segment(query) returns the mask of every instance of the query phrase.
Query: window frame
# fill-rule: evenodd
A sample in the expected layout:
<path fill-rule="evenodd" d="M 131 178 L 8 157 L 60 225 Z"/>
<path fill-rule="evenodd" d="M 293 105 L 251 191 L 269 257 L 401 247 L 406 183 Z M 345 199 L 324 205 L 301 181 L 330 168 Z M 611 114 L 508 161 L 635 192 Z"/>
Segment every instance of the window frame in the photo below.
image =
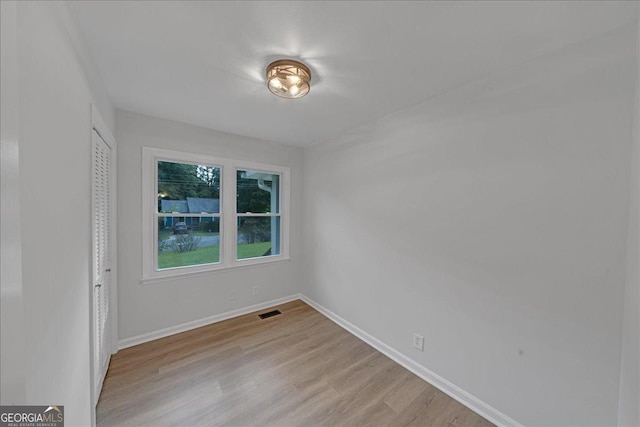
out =
<path fill-rule="evenodd" d="M 290 188 L 290 168 L 282 166 L 238 160 L 207 155 L 149 147 L 142 147 L 142 271 L 141 283 L 146 283 L 165 280 L 177 277 L 198 274 L 204 274 L 237 268 L 254 266 L 289 260 Z M 203 216 L 220 218 L 219 251 L 219 262 L 216 263 L 177 267 L 159 270 L 157 266 L 158 224 L 157 161 L 180 163 L 200 164 L 220 168 L 220 177 L 221 181 L 219 213 L 203 215 Z M 279 207 L 280 227 L 280 254 L 253 258 L 237 259 L 237 227 L 238 219 L 242 214 L 237 213 L 237 183 L 236 174 L 238 170 L 249 170 L 280 175 Z M 266 214 L 256 214 L 252 216 L 260 217 Z M 179 216 L 191 216 L 183 213 Z"/>
<path fill-rule="evenodd" d="M 218 218 L 219 224 L 219 247 L 222 248 L 223 211 L 222 213 L 223 188 L 222 184 L 219 191 L 219 208 L 217 213 L 195 213 L 175 212 L 170 214 L 158 211 L 157 206 L 157 197 L 156 200 L 156 209 L 154 209 L 154 219 L 155 223 L 153 241 L 153 271 L 157 272 L 161 271 L 185 269 L 193 267 L 202 267 L 220 264 L 222 261 L 222 253 L 219 253 L 219 257 L 218 262 L 208 263 L 166 268 L 162 270 L 158 269 L 158 225 L 159 218 L 163 218 L 172 217 L 172 224 L 177 219 L 184 218 L 186 223 L 186 218 L 200 218 L 199 222 L 204 218 Z M 161 157 L 156 157 L 153 163 L 154 171 L 154 194 L 159 195 L 158 180 L 158 162 L 168 162 L 182 164 L 203 165 L 220 169 L 221 184 L 223 182 L 222 176 L 223 172 L 223 167 L 219 164 L 214 164 L 203 161 L 190 161 L 182 160 L 178 161 Z"/>
<path fill-rule="evenodd" d="M 244 167 L 238 167 L 236 166 L 233 172 L 235 180 L 234 186 L 236 193 L 234 200 L 234 225 L 236 229 L 236 233 L 234 241 L 236 246 L 234 252 L 234 257 L 237 262 L 243 263 L 248 260 L 263 259 L 280 256 L 280 254 L 240 259 L 237 258 L 237 235 L 239 218 L 267 218 L 276 217 L 280 219 L 280 240 L 279 244 L 280 248 L 280 253 L 282 253 L 283 222 L 282 211 L 282 206 L 283 200 L 282 189 L 283 173 L 271 170 L 256 168 L 251 169 Z M 278 213 L 261 213 L 257 212 L 247 213 L 238 212 L 237 205 L 237 176 L 239 171 L 252 172 L 258 172 L 276 175 L 279 175 L 280 187 L 278 193 Z"/>

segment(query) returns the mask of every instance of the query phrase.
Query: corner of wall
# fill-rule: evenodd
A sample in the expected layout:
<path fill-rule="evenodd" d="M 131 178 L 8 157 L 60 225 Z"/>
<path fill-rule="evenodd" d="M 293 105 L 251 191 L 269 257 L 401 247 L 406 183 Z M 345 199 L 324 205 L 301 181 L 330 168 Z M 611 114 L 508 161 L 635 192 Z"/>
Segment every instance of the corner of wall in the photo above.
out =
<path fill-rule="evenodd" d="M 23 355 L 25 350 L 22 269 L 22 247 L 20 230 L 21 224 L 19 201 L 19 74 L 17 44 L 17 3 L 13 1 L 1 1 L 0 5 L 1 55 L 0 90 L 2 94 L 0 112 L 0 166 L 1 180 L 0 203 L 2 207 L 2 214 L 0 218 L 1 250 L 0 287 L 1 318 L 0 347 L 0 372 L 2 372 L 0 384 L 0 405 L 25 404 L 25 365 Z"/>
<path fill-rule="evenodd" d="M 639 9 L 637 25 L 638 35 L 636 43 L 636 71 L 635 106 L 632 142 L 631 169 L 631 181 L 629 199 L 629 209 L 626 278 L 623 308 L 623 329 L 618 404 L 618 426 L 640 426 L 640 369 L 640 232 L 640 9 Z"/>
<path fill-rule="evenodd" d="M 48 2 L 47 6 L 51 8 L 52 13 L 66 31 L 70 45 L 72 46 L 79 64 L 81 65 L 90 88 L 98 111 L 111 132 L 113 134 L 115 130 L 115 109 L 107 93 L 103 78 L 99 70 L 95 64 L 92 52 L 86 43 L 85 39 L 77 23 L 72 4 L 68 2 L 65 1 L 61 2 Z"/>

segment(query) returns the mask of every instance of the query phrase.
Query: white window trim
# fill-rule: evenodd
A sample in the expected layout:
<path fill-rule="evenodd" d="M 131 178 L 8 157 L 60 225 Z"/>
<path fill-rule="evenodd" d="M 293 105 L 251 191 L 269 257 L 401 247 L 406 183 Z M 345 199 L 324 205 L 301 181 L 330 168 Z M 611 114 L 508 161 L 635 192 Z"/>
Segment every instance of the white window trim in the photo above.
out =
<path fill-rule="evenodd" d="M 141 283 L 148 283 L 167 280 L 171 278 L 260 265 L 289 260 L 290 186 L 290 169 L 286 167 L 170 150 L 150 147 L 142 147 L 142 274 Z M 181 267 L 162 270 L 156 269 L 157 255 L 157 190 L 156 165 L 159 160 L 203 164 L 219 167 L 222 185 L 220 192 L 220 263 Z M 237 260 L 237 246 L 236 173 L 238 169 L 280 174 L 280 221 L 281 225 L 280 246 L 280 254 L 262 257 Z"/>

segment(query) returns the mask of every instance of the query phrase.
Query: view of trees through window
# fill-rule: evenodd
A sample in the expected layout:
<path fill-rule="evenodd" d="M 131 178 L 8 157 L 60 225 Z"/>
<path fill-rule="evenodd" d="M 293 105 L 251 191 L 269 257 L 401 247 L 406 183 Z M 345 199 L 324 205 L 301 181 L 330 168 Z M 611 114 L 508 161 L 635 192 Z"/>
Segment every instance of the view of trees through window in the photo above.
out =
<path fill-rule="evenodd" d="M 236 259 L 241 259 L 260 256 L 280 255 L 280 176 L 276 174 L 245 170 L 237 170 L 236 175 L 236 188 L 237 198 L 236 205 L 238 217 L 237 240 L 238 251 Z M 265 250 L 258 255 L 250 254 L 244 250 L 249 246 Z"/>
<path fill-rule="evenodd" d="M 220 193 L 220 168 L 209 166 L 168 162 L 164 161 L 158 161 L 158 186 L 159 200 L 158 207 L 160 213 L 162 208 L 160 203 L 160 199 L 175 200 L 186 200 L 186 197 L 193 197 L 219 199 Z"/>
<path fill-rule="evenodd" d="M 164 161 L 157 161 L 158 212 L 158 269 L 217 263 L 220 259 L 220 168 L 211 166 L 180 163 Z"/>
<path fill-rule="evenodd" d="M 157 161 L 157 186 L 158 196 L 157 215 L 158 231 L 157 266 L 159 270 L 163 269 L 215 263 L 220 262 L 221 228 L 221 171 L 219 167 L 167 161 Z M 276 174 L 243 170 L 238 170 L 236 174 L 237 242 L 237 252 L 235 257 L 239 260 L 280 254 L 280 176 Z"/>

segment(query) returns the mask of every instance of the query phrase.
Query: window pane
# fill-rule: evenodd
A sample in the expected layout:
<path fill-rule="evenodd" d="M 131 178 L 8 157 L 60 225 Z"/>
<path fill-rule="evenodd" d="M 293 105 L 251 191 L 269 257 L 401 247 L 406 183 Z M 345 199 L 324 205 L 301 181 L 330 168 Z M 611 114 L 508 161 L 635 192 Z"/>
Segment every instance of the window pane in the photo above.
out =
<path fill-rule="evenodd" d="M 179 267 L 215 263 L 219 262 L 219 251 L 220 239 L 219 235 L 220 225 L 220 217 L 188 217 L 168 216 L 158 218 L 158 270 Z"/>
<path fill-rule="evenodd" d="M 279 213 L 280 176 L 276 174 L 245 170 L 237 170 L 237 213 Z"/>
<path fill-rule="evenodd" d="M 158 161 L 157 166 L 158 212 L 167 213 L 220 213 L 220 168 L 209 166 Z"/>
<path fill-rule="evenodd" d="M 238 217 L 237 259 L 242 259 L 276 255 L 280 255 L 280 217 Z"/>

